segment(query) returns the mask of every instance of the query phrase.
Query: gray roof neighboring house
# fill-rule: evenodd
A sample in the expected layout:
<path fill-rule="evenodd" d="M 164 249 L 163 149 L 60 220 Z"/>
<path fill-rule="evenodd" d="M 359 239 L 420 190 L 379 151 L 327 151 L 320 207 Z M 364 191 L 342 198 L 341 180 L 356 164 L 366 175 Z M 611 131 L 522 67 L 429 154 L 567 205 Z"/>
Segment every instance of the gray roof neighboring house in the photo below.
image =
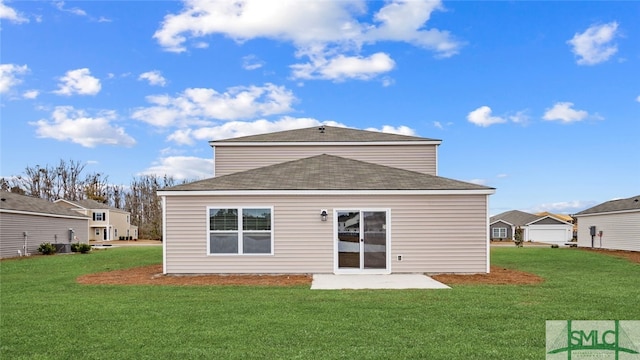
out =
<path fill-rule="evenodd" d="M 10 192 L 0 191 L 0 212 L 28 213 L 46 215 L 54 215 L 60 217 L 84 218 L 89 219 L 89 218 L 74 211 L 44 199 L 12 193 Z"/>
<path fill-rule="evenodd" d="M 95 209 L 110 210 L 123 212 L 127 212 L 125 210 L 110 206 L 106 204 L 93 200 L 89 199 L 77 200 L 73 201 L 64 199 L 60 199 L 55 202 L 65 202 L 73 205 L 79 208 L 86 209 Z"/>
<path fill-rule="evenodd" d="M 299 129 L 270 133 L 210 141 L 210 145 L 233 143 L 264 142 L 310 142 L 314 143 L 321 142 L 358 142 L 362 143 L 367 142 L 433 142 L 439 144 L 441 140 L 372 131 L 348 128 L 327 126 L 320 125 L 315 127 Z"/>
<path fill-rule="evenodd" d="M 531 223 L 543 217 L 532 214 L 517 210 L 512 210 L 490 217 L 490 223 L 502 220 L 507 222 L 514 226 L 522 226 Z"/>
<path fill-rule="evenodd" d="M 260 190 L 479 190 L 493 193 L 494 188 L 411 171 L 330 155 L 323 154 L 311 157 L 212 178 L 162 189 L 161 191 L 229 191 Z"/>
<path fill-rule="evenodd" d="M 604 213 L 618 212 L 627 211 L 640 211 L 640 195 L 639 195 L 624 199 L 620 199 L 608 201 L 595 206 L 584 210 L 575 214 L 575 216 L 587 215 L 591 214 Z"/>

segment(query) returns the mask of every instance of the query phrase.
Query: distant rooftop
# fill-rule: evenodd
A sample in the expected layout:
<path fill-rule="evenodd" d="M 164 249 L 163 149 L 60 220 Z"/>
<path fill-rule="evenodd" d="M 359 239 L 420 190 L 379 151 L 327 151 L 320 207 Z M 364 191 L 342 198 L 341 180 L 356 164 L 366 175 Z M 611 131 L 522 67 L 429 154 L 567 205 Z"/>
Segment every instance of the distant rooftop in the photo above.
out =
<path fill-rule="evenodd" d="M 33 213 L 58 215 L 79 218 L 77 217 L 84 218 L 85 216 L 81 215 L 74 211 L 44 199 L 28 196 L 18 194 L 4 191 L 0 191 L 0 210 L 6 210 Z"/>
<path fill-rule="evenodd" d="M 210 145 L 240 142 L 244 143 L 251 142 L 356 142 L 422 142 L 427 141 L 440 143 L 442 140 L 379 132 L 349 128 L 326 126 L 321 125 L 314 127 L 277 132 L 210 141 Z"/>
<path fill-rule="evenodd" d="M 513 210 L 501 213 L 490 218 L 490 224 L 496 221 L 501 220 L 505 221 L 514 226 L 522 226 L 529 223 L 542 218 L 539 216 L 525 212 L 517 210 Z"/>

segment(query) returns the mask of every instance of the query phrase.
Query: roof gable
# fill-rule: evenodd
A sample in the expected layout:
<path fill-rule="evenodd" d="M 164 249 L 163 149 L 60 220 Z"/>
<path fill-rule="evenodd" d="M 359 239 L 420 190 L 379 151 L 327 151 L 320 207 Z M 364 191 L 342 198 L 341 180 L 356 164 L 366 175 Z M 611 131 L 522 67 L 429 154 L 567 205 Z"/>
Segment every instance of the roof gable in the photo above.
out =
<path fill-rule="evenodd" d="M 44 199 L 12 193 L 10 192 L 0 191 L 0 210 L 25 212 L 32 213 L 56 215 L 60 216 L 80 218 L 85 218 L 85 216 L 78 213 L 63 206 Z"/>
<path fill-rule="evenodd" d="M 514 225 L 504 220 L 500 219 L 493 221 L 490 222 L 490 226 L 492 226 L 496 225 L 501 224 L 509 226 L 514 226 Z"/>
<path fill-rule="evenodd" d="M 292 161 L 203 180 L 163 189 L 163 191 L 210 191 L 267 190 L 495 190 L 489 187 L 411 171 L 330 155 L 323 154 L 316 156 Z"/>
<path fill-rule="evenodd" d="M 54 202 L 65 202 L 73 205 L 79 208 L 83 209 L 92 210 L 92 209 L 111 210 L 125 212 L 125 211 L 94 200 L 89 199 L 77 200 L 73 201 L 64 199 L 59 199 Z"/>
<path fill-rule="evenodd" d="M 356 142 L 360 143 L 371 142 L 417 142 L 432 141 L 440 144 L 441 140 L 372 131 L 340 127 L 324 126 L 322 125 L 309 128 L 291 130 L 262 134 L 210 141 L 210 145 L 234 143 L 275 143 L 324 142 Z"/>
<path fill-rule="evenodd" d="M 624 199 L 620 199 L 608 201 L 587 209 L 582 211 L 575 214 L 576 216 L 592 214 L 600 213 L 604 213 L 624 211 L 640 211 L 640 195 L 639 195 Z"/>
<path fill-rule="evenodd" d="M 548 216 L 543 216 L 538 219 L 531 222 L 526 225 L 531 225 L 535 224 L 540 225 L 573 225 L 569 223 L 554 217 L 550 215 L 546 215 Z"/>
<path fill-rule="evenodd" d="M 498 220 L 503 220 L 515 226 L 523 226 L 534 221 L 539 219 L 540 217 L 532 214 L 517 210 L 511 210 L 494 216 L 490 218 L 490 224 Z"/>

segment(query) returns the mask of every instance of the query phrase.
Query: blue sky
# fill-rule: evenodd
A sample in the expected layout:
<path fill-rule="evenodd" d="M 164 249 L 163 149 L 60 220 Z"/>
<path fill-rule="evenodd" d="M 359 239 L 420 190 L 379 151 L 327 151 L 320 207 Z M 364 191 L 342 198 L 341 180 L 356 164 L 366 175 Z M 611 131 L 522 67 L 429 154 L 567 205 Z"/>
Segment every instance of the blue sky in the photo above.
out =
<path fill-rule="evenodd" d="M 85 171 L 107 174 L 111 183 L 127 185 L 138 174 L 168 174 L 180 179 L 206 178 L 212 174 L 212 153 L 208 140 L 326 124 L 407 134 L 444 140 L 439 149 L 439 175 L 498 188 L 490 200 L 491 214 L 513 209 L 572 213 L 604 201 L 640 194 L 640 21 L 640 2 L 538 2 L 304 1 L 58 1 L 49 2 L 0 0 L 1 51 L 0 55 L 1 137 L 0 176 L 20 175 L 26 166 L 54 165 L 61 159 L 86 162 Z"/>

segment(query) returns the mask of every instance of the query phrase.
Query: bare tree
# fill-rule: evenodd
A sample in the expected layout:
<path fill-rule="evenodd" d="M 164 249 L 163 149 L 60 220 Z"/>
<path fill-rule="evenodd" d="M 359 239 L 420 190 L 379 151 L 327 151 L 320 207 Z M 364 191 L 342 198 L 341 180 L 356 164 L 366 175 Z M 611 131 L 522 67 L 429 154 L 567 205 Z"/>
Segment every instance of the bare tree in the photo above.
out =
<path fill-rule="evenodd" d="M 109 202 L 108 195 L 108 183 L 107 181 L 108 177 L 104 176 L 100 173 L 90 173 L 86 178 L 84 184 L 84 194 L 87 199 L 94 200 L 106 204 Z"/>
<path fill-rule="evenodd" d="M 172 186 L 175 184 L 174 178 L 169 176 L 160 177 L 156 175 L 143 175 L 132 180 L 129 191 L 125 196 L 125 210 L 131 212 L 132 223 L 139 226 L 139 236 L 144 238 L 155 239 L 162 239 L 162 207 L 161 200 L 157 194 L 157 191 L 165 187 Z"/>

